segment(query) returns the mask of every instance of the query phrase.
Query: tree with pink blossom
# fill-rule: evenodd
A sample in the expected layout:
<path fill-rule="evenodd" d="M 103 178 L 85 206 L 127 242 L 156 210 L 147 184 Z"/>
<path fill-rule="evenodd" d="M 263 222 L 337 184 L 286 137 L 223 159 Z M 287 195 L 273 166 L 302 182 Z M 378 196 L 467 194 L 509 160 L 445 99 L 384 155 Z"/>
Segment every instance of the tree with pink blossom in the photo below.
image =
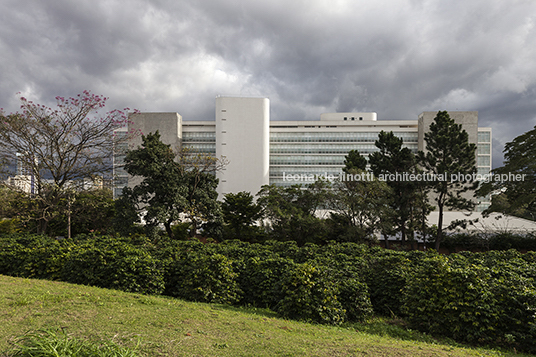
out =
<path fill-rule="evenodd" d="M 115 137 L 115 130 L 127 126 L 129 109 L 105 111 L 107 97 L 93 94 L 88 90 L 74 97 L 67 98 L 56 96 L 57 106 L 53 108 L 38 104 L 20 96 L 21 110 L 15 113 L 7 114 L 0 111 L 0 159 L 4 164 L 18 162 L 18 165 L 25 168 L 26 177 L 30 177 L 31 195 L 38 205 L 38 215 L 34 218 L 38 220 L 38 233 L 46 233 L 48 223 L 58 212 L 60 203 L 69 199 L 69 193 L 84 188 L 83 182 L 89 179 L 101 179 L 111 175 L 113 150 L 114 146 L 136 134 L 132 132 L 125 135 Z"/>

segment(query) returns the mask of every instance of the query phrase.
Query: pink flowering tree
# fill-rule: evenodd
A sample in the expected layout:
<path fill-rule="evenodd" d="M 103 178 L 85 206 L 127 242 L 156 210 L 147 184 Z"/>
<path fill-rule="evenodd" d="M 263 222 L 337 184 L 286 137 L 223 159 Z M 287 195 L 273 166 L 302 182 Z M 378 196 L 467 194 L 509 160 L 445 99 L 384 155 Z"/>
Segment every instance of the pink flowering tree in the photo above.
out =
<path fill-rule="evenodd" d="M 38 205 L 39 233 L 46 233 L 48 223 L 57 213 L 58 204 L 65 199 L 67 193 L 87 187 L 88 179 L 101 179 L 111 177 L 114 147 L 137 133 L 129 132 L 125 135 L 116 135 L 115 130 L 128 126 L 128 115 L 129 109 L 105 111 L 106 97 L 93 94 L 89 91 L 85 91 L 73 98 L 56 97 L 57 105 L 53 108 L 38 104 L 21 97 L 21 111 L 7 115 L 0 111 L 0 158 L 6 167 L 5 163 L 17 164 L 18 187 L 31 195 Z M 27 178 L 28 182 L 20 184 L 21 177 Z"/>

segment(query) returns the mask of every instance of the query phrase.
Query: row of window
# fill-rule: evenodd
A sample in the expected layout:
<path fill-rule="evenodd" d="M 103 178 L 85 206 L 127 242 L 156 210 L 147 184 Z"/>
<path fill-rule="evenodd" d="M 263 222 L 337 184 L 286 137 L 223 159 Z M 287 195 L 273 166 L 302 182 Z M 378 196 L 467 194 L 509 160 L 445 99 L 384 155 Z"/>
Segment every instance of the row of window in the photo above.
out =
<path fill-rule="evenodd" d="M 362 153 L 370 153 L 378 151 L 378 149 L 375 145 L 369 144 L 362 144 L 358 145 L 354 144 L 346 145 L 334 144 L 336 145 L 324 144 L 301 145 L 297 144 L 270 144 L 270 154 L 323 154 L 321 153 L 332 154 L 336 153 L 345 154 L 352 150 L 356 150 Z M 419 151 L 417 145 L 404 145 L 407 147 L 413 152 Z"/>
<path fill-rule="evenodd" d="M 192 141 L 201 142 L 215 142 L 215 132 L 183 132 L 182 141 L 185 142 L 194 142 Z"/>
<path fill-rule="evenodd" d="M 308 133 L 285 132 L 270 132 L 270 142 L 375 142 L 378 138 L 378 133 L 370 132 L 320 132 Z M 395 132 L 394 134 L 405 142 L 411 142 L 418 143 L 418 134 L 411 132 Z"/>
<path fill-rule="evenodd" d="M 215 154 L 216 152 L 216 148 L 215 144 L 214 144 L 193 143 L 185 145 L 192 153 L 200 153 Z"/>
<path fill-rule="evenodd" d="M 327 155 L 325 156 L 270 156 L 270 165 L 344 165 L 345 155 L 332 156 Z"/>

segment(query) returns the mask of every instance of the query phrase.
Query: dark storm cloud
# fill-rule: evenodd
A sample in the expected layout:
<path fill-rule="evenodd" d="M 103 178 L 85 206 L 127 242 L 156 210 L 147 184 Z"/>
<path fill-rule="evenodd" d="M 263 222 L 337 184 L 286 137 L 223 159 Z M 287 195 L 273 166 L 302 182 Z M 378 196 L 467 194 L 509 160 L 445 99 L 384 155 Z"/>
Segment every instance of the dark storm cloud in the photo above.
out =
<path fill-rule="evenodd" d="M 178 111 L 185 119 L 205 120 L 214 118 L 214 98 L 217 94 L 267 96 L 271 99 L 272 119 L 283 120 L 317 119 L 323 111 L 377 111 L 379 119 L 415 119 L 423 110 L 479 110 L 481 126 L 491 126 L 494 131 L 494 166 L 501 165 L 502 145 L 536 125 L 536 38 L 535 23 L 536 5 L 535 1 L 477 0 L 406 0 L 357 1 L 353 0 L 274 0 L 270 1 L 238 0 L 169 0 L 17 1 L 5 0 L 0 5 L 0 74 L 0 107 L 17 110 L 16 91 L 38 102 L 51 104 L 55 95 L 74 95 L 85 89 L 109 96 L 111 106 L 139 108 L 144 111 Z"/>

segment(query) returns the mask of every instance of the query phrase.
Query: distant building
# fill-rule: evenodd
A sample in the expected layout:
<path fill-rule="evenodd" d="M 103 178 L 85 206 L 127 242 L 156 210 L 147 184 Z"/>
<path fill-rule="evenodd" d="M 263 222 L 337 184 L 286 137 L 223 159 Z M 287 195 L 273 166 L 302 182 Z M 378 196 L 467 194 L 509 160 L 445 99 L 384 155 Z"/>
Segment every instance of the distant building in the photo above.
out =
<path fill-rule="evenodd" d="M 215 119 L 206 121 L 186 121 L 178 113 L 141 113 L 132 115 L 130 129 L 139 129 L 144 134 L 159 130 L 163 141 L 175 147 L 188 146 L 195 152 L 224 157 L 229 162 L 225 169 L 217 173 L 220 183 L 217 189 L 221 196 L 231 192 L 248 191 L 255 195 L 263 185 L 272 184 L 281 186 L 303 183 L 295 178 L 338 176 L 342 173 L 345 157 L 350 150 L 357 150 L 366 157 L 377 149 L 374 143 L 380 131 L 390 131 L 403 140 L 404 146 L 415 152 L 425 149 L 424 135 L 438 112 L 424 112 L 415 120 L 378 120 L 375 112 L 355 113 L 321 113 L 319 120 L 306 121 L 270 120 L 269 100 L 265 98 L 217 97 Z M 477 166 L 479 174 L 488 174 L 491 169 L 491 128 L 478 128 L 478 112 L 465 112 L 455 111 L 448 114 L 469 133 L 469 141 L 477 145 Z M 124 156 L 119 149 L 116 153 L 114 163 L 116 182 L 114 193 L 117 198 L 123 186 L 133 183 L 121 166 Z M 139 146 L 141 137 L 129 143 L 130 148 Z M 484 210 L 490 202 L 481 202 L 477 210 Z"/>

